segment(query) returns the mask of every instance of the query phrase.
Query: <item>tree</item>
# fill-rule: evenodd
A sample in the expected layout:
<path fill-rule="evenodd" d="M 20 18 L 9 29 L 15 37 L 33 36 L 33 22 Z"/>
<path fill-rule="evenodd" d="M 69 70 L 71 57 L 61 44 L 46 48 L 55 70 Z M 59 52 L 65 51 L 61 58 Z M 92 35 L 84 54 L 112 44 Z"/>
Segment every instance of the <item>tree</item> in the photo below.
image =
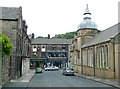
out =
<path fill-rule="evenodd" d="M 39 36 L 36 38 L 43 38 L 45 37 Z"/>
<path fill-rule="evenodd" d="M 10 41 L 9 37 L 5 35 L 0 32 L 0 50 L 3 58 L 6 54 L 8 57 L 11 53 L 11 51 L 13 47 L 12 43 Z"/>
<path fill-rule="evenodd" d="M 76 34 L 76 32 L 67 32 L 64 34 L 58 34 L 53 37 L 54 38 L 62 38 L 69 39 L 73 39 Z"/>

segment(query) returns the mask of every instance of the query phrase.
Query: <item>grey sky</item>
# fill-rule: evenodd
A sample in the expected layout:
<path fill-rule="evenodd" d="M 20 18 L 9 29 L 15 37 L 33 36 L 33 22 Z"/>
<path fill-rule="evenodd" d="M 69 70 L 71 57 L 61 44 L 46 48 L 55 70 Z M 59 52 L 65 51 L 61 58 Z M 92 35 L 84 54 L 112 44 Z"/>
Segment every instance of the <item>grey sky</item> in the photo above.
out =
<path fill-rule="evenodd" d="M 51 34 L 49 35 L 53 36 L 56 34 L 62 34 L 66 32 L 76 31 L 78 26 L 83 20 L 83 14 L 85 10 L 86 6 L 87 3 L 89 8 L 89 9 L 92 14 L 92 21 L 96 22 L 97 25 L 99 30 L 104 30 L 110 27 L 118 22 L 118 1 L 120 0 L 0 0 L 0 6 L 15 7 L 17 7 L 22 6 L 23 12 L 23 17 L 26 21 L 28 25 L 28 34 L 35 33 L 35 36 L 47 36 L 47 34 Z"/>

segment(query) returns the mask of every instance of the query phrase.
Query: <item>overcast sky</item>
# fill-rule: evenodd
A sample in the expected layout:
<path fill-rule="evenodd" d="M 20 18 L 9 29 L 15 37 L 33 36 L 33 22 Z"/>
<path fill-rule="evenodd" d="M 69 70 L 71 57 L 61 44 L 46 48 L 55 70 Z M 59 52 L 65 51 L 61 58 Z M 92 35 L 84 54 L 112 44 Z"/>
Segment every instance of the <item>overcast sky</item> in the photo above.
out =
<path fill-rule="evenodd" d="M 83 14 L 86 8 L 86 4 L 88 4 L 89 9 L 91 13 L 92 21 L 94 21 L 97 25 L 99 30 L 104 30 L 112 26 L 118 22 L 118 1 L 120 1 L 120 0 L 0 0 L 0 6 L 9 7 L 17 7 L 22 6 L 23 14 L 23 19 L 25 19 L 27 24 L 28 24 L 28 34 L 35 33 L 35 37 L 39 36 L 43 36 L 46 37 L 49 33 L 51 36 L 51 37 L 55 35 L 56 34 L 63 34 L 67 32 L 69 32 L 76 31 L 78 26 L 83 20 Z"/>

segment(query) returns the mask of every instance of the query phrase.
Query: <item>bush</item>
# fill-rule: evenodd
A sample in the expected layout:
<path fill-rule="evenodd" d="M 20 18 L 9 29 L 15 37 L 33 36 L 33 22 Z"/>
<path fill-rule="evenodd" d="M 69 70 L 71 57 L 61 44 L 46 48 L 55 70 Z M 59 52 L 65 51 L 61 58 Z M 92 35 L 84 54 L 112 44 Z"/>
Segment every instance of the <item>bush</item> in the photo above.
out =
<path fill-rule="evenodd" d="M 10 42 L 10 38 L 9 37 L 5 35 L 0 32 L 0 50 L 3 58 L 6 54 L 8 57 L 11 53 L 11 51 L 13 47 L 12 43 Z"/>

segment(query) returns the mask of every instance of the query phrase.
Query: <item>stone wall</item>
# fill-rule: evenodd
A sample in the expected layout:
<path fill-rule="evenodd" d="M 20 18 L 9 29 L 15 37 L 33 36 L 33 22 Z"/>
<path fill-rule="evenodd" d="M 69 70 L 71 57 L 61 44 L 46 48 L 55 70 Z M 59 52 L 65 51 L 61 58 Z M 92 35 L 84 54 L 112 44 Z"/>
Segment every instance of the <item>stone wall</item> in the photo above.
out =
<path fill-rule="evenodd" d="M 28 73 L 30 68 L 29 69 L 30 65 L 29 67 L 30 61 L 30 59 L 28 58 L 24 58 L 22 61 L 22 75 L 24 75 Z"/>
<path fill-rule="evenodd" d="M 2 25 L 1 24 L 2 28 L 1 26 L 2 30 L 2 33 L 7 35 L 10 39 L 11 43 L 12 41 L 13 46 L 11 58 L 10 61 L 11 59 L 10 64 L 10 71 L 13 71 L 11 72 L 10 73 L 10 79 L 14 79 L 16 75 L 15 76 L 16 72 L 16 66 L 15 68 L 16 64 L 15 66 L 16 62 L 15 60 L 16 58 L 16 41 L 17 27 L 17 21 L 1 20 L 3 21 L 0 21 Z"/>
<path fill-rule="evenodd" d="M 10 60 L 10 58 L 6 56 L 3 58 L 2 59 L 2 85 L 10 81 L 10 76 L 9 78 L 10 71 L 9 70 L 10 66 L 9 68 Z"/>
<path fill-rule="evenodd" d="M 15 79 L 21 76 L 22 76 L 22 64 L 25 64 L 23 63 L 22 62 L 22 58 L 26 58 L 27 59 L 25 60 L 29 60 L 27 58 L 29 57 L 31 57 L 31 42 L 28 37 L 27 34 L 27 26 L 25 21 L 23 21 L 22 16 L 22 8 L 20 8 L 20 11 L 16 19 L 7 19 L 1 20 L 0 18 L 0 32 L 1 32 L 9 37 L 11 42 L 12 42 L 13 46 L 12 53 L 10 57 L 4 57 L 2 61 L 3 66 L 2 69 L 2 84 L 6 84 L 5 83 L 10 81 L 11 79 Z M 27 64 L 26 63 L 27 67 L 27 70 L 24 72 L 28 71 L 29 63 L 30 62 L 26 62 Z"/>
<path fill-rule="evenodd" d="M 82 51 L 83 52 L 82 56 L 83 60 L 82 58 L 83 62 L 83 74 L 89 75 L 91 76 L 95 76 L 103 78 L 118 78 L 114 76 L 116 75 L 114 74 L 118 71 L 116 71 L 118 66 L 117 63 L 116 59 L 115 58 L 115 54 L 114 56 L 115 52 L 114 46 L 111 42 L 107 42 L 105 43 L 98 44 L 94 46 L 93 45 L 94 49 L 94 53 L 90 53 L 89 50 L 91 47 L 92 49 L 92 46 L 90 47 L 83 48 Z M 93 54 L 92 59 L 93 59 L 92 63 L 96 62 L 95 63 L 94 65 L 93 63 L 93 66 L 88 65 L 88 63 L 90 64 L 90 63 L 89 61 L 87 64 L 87 60 L 89 60 L 91 56 L 89 55 Z M 108 51 L 107 50 L 106 47 L 108 48 Z M 108 52 L 108 55 L 107 57 L 107 53 Z M 104 49 L 103 50 L 103 51 L 100 50 Z M 108 61 L 105 60 L 109 59 L 108 60 Z M 117 66 L 116 68 L 114 67 Z"/>

